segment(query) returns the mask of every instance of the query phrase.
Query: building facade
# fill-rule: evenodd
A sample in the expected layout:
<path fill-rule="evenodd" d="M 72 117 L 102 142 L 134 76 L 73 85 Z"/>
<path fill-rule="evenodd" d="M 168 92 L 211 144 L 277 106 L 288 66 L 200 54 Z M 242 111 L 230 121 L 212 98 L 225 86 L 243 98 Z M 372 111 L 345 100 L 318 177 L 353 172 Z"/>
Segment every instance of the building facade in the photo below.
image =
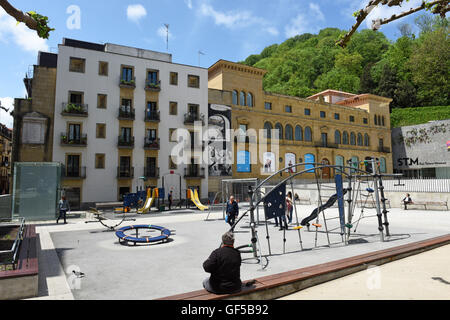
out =
<path fill-rule="evenodd" d="M 291 164 L 306 162 L 314 162 L 335 165 L 344 165 L 351 159 L 355 164 L 372 157 L 380 159 L 382 172 L 392 173 L 392 164 L 390 120 L 389 105 L 391 99 L 368 94 L 358 95 L 343 92 L 328 90 L 306 99 L 267 92 L 263 88 L 264 70 L 227 61 L 220 60 L 209 68 L 209 90 L 222 91 L 231 96 L 232 118 L 231 125 L 233 129 L 241 129 L 243 133 L 255 129 L 257 138 L 234 138 L 234 161 L 232 171 L 232 178 L 264 178 L 268 175 Z M 271 141 L 274 128 L 279 130 L 279 150 L 271 150 Z M 263 138 L 264 152 L 258 151 L 257 141 L 261 142 L 259 129 L 266 129 L 268 133 Z M 323 169 L 320 178 L 332 178 L 333 170 Z M 245 150 L 236 150 L 238 141 L 245 141 Z M 302 176 L 302 178 L 314 178 L 314 174 L 310 173 Z M 215 97 L 221 96 L 216 91 Z M 215 102 L 210 97 L 210 103 Z"/>
<path fill-rule="evenodd" d="M 450 178 L 450 120 L 443 120 L 441 121 L 434 121 L 424 124 L 394 128 L 392 131 L 393 160 L 394 172 L 401 173 L 406 177 L 417 178 L 439 178 L 446 179 Z"/>
<path fill-rule="evenodd" d="M 0 194 L 9 194 L 11 191 L 11 165 L 12 143 L 12 130 L 8 128 L 4 125 L 0 123 Z"/>

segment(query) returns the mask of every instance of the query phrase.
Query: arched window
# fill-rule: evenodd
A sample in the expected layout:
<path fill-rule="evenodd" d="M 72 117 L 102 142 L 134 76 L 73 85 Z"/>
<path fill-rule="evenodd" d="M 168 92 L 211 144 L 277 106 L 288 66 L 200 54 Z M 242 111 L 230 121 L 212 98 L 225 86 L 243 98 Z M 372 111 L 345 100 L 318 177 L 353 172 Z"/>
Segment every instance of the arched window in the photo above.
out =
<path fill-rule="evenodd" d="M 374 114 L 374 124 L 377 125 L 378 125 L 377 118 L 376 114 L 375 116 Z"/>
<path fill-rule="evenodd" d="M 359 158 L 357 156 L 353 156 L 352 158 L 351 156 L 351 167 L 358 169 L 359 167 Z M 355 173 L 356 171 L 357 170 L 352 170 L 352 173 Z"/>
<path fill-rule="evenodd" d="M 335 144 L 341 144 L 341 134 L 339 130 L 336 130 L 335 133 Z"/>
<path fill-rule="evenodd" d="M 361 133 L 358 133 L 357 138 L 357 142 L 358 146 L 363 146 L 363 137 Z"/>
<path fill-rule="evenodd" d="M 253 97 L 252 93 L 248 93 L 247 96 L 247 106 L 252 107 L 253 107 Z"/>
<path fill-rule="evenodd" d="M 288 140 L 293 140 L 293 130 L 292 126 L 288 124 L 287 126 L 286 124 L 285 131 L 285 139 Z"/>
<path fill-rule="evenodd" d="M 343 143 L 344 145 L 348 145 L 349 143 L 349 137 L 348 132 L 344 131 L 343 136 Z"/>
<path fill-rule="evenodd" d="M 387 169 L 386 171 L 386 159 L 383 157 L 381 157 L 380 160 L 380 172 L 382 173 L 386 173 Z"/>
<path fill-rule="evenodd" d="M 238 92 L 235 90 L 233 90 L 232 95 L 232 104 L 237 105 L 238 103 Z"/>
<path fill-rule="evenodd" d="M 378 125 L 382 126 L 381 125 L 381 117 L 379 114 L 378 117 L 377 122 L 378 120 Z"/>
<path fill-rule="evenodd" d="M 240 94 L 240 104 L 241 106 L 245 106 L 246 105 L 245 102 L 245 92 L 241 91 Z"/>
<path fill-rule="evenodd" d="M 382 126 L 385 126 L 385 118 L 383 115 L 381 119 L 382 121 L 381 122 Z"/>
<path fill-rule="evenodd" d="M 266 122 L 264 125 L 264 131 L 265 129 L 264 136 L 269 139 L 271 138 L 271 131 L 273 128 L 271 123 L 270 122 Z"/>
<path fill-rule="evenodd" d="M 364 136 L 364 146 L 369 146 L 370 144 L 369 135 L 366 133 Z"/>
<path fill-rule="evenodd" d="M 279 131 L 278 135 L 280 140 L 283 139 L 283 126 L 279 123 L 278 122 L 275 126 L 275 130 L 279 130 Z"/>
<path fill-rule="evenodd" d="M 354 132 L 351 132 L 350 137 L 350 144 L 352 145 L 356 145 L 356 136 Z"/>
<path fill-rule="evenodd" d="M 341 156 L 337 155 L 336 157 L 335 155 L 335 165 L 338 166 L 344 166 L 344 158 Z M 338 171 L 342 171 L 343 170 L 337 169 Z"/>
<path fill-rule="evenodd" d="M 312 132 L 310 127 L 306 127 L 304 132 L 305 140 L 306 141 L 312 141 Z"/>
<path fill-rule="evenodd" d="M 297 125 L 295 129 L 295 140 L 298 141 L 302 141 L 303 139 L 303 131 L 301 126 Z"/>

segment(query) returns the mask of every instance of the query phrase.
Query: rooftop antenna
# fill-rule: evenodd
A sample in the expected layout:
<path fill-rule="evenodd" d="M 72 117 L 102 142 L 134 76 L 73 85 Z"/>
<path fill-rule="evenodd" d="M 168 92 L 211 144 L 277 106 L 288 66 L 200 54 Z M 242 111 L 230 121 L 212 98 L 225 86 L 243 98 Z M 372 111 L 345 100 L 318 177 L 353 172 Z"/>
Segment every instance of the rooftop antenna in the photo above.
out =
<path fill-rule="evenodd" d="M 198 53 L 198 65 L 200 68 L 200 61 L 201 55 L 205 55 L 205 53 L 203 53 L 203 52 L 199 50 Z"/>
<path fill-rule="evenodd" d="M 168 53 L 169 34 L 169 24 L 164 24 L 164 25 L 166 28 L 166 49 Z"/>

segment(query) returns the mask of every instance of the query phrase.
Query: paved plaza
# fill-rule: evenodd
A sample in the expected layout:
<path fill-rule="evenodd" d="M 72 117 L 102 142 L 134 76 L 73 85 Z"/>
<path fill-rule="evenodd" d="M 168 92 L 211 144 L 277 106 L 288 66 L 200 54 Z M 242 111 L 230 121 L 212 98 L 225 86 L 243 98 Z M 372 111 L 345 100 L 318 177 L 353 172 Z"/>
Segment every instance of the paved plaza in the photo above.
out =
<path fill-rule="evenodd" d="M 127 221 L 122 225 L 143 224 L 151 224 L 166 227 L 174 232 L 169 243 L 140 246 L 125 246 L 120 244 L 114 232 L 109 232 L 98 223 L 85 223 L 86 219 L 73 219 L 66 225 L 57 225 L 52 222 L 40 224 L 36 229 L 39 234 L 41 251 L 39 259 L 40 276 L 39 291 L 40 299 L 154 299 L 201 289 L 203 280 L 209 275 L 202 268 L 203 261 L 220 245 L 220 237 L 229 227 L 222 219 L 222 211 L 218 209 L 211 212 L 209 220 L 205 222 L 208 212 L 193 211 L 157 213 L 137 217 L 136 222 Z M 244 261 L 241 268 L 241 279 L 246 280 L 328 262 L 448 234 L 450 227 L 450 211 L 402 210 L 394 207 L 388 214 L 391 234 L 384 243 L 380 241 L 374 209 L 365 210 L 368 218 L 361 220 L 356 233 L 352 232 L 352 237 L 348 246 L 343 245 L 338 229 L 329 234 L 330 246 L 323 226 L 317 234 L 313 226 L 310 233 L 305 228 L 300 231 L 303 249 L 300 245 L 299 232 L 291 229 L 285 232 L 286 241 L 283 255 L 283 233 L 270 222 L 267 227 L 270 238 L 270 257 L 268 243 L 266 237 L 266 225 L 262 222 L 263 210 L 260 209 L 260 223 L 257 229 L 263 257 L 261 265 L 254 260 L 251 253 L 242 254 Z M 236 246 L 249 244 L 251 239 L 249 219 L 245 216 L 236 228 Z M 297 205 L 300 220 L 309 214 L 315 207 Z M 338 208 L 326 209 L 327 218 L 338 217 Z M 329 230 L 338 227 L 338 219 L 326 221 Z M 83 272 L 84 277 L 78 279 L 72 272 Z M 440 274 L 436 276 L 449 280 L 449 275 Z M 414 281 L 414 274 L 403 274 L 403 277 L 410 277 Z M 149 236 L 158 235 L 156 231 L 152 232 L 148 231 Z M 360 214 L 357 208 L 355 219 Z"/>

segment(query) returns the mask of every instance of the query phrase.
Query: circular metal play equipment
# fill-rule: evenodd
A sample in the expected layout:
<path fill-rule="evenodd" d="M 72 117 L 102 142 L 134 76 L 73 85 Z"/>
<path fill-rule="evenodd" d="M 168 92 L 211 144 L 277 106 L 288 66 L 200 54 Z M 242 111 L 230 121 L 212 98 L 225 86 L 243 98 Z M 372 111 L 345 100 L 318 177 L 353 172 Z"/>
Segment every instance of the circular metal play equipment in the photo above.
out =
<path fill-rule="evenodd" d="M 160 226 L 150 225 L 134 225 L 130 226 L 126 226 L 121 228 L 116 231 L 116 235 L 118 238 L 120 244 L 127 244 L 131 243 L 135 245 L 140 244 L 147 244 L 159 242 L 167 242 L 171 234 L 170 230 Z M 154 237 L 140 236 L 138 231 L 142 229 L 149 230 L 156 230 L 160 231 L 160 235 Z M 136 232 L 135 236 L 131 236 L 124 233 L 131 230 Z"/>

